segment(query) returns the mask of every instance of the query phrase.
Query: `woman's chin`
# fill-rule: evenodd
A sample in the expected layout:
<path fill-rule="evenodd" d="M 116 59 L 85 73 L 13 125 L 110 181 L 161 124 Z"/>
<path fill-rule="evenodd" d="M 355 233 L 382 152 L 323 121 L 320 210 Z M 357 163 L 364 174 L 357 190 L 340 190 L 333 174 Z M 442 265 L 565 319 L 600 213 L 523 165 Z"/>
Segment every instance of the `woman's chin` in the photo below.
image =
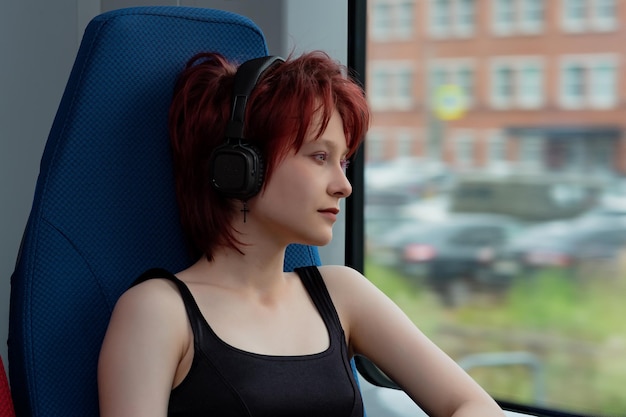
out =
<path fill-rule="evenodd" d="M 333 235 L 331 230 L 330 233 L 324 234 L 319 234 L 315 236 L 308 236 L 299 243 L 306 245 L 315 246 L 326 246 L 332 241 Z"/>

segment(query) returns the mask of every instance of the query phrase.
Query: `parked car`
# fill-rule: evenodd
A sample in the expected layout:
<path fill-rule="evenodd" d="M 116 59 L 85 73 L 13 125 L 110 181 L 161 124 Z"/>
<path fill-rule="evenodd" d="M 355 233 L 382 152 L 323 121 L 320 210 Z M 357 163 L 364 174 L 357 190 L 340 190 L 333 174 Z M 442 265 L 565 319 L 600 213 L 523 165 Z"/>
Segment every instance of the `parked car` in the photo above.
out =
<path fill-rule="evenodd" d="M 602 191 L 602 183 L 592 177 L 577 177 L 553 175 L 544 175 L 520 173 L 503 177 L 475 173 L 464 175 L 458 182 L 452 193 L 451 211 L 464 212 L 484 212 L 497 213 L 514 217 L 528 222 L 549 221 L 576 217 L 591 209 L 599 199 Z"/>
<path fill-rule="evenodd" d="M 510 243 L 506 249 L 498 253 L 498 258 L 492 263 L 493 275 L 499 279 L 509 279 L 525 275 L 540 269 L 553 268 L 562 270 L 573 276 L 616 260 L 622 251 L 626 250 L 626 220 L 611 216 L 605 217 L 589 217 L 585 216 L 577 219 L 549 222 L 529 228 Z"/>
<path fill-rule="evenodd" d="M 372 252 L 373 260 L 386 265 L 396 267 L 410 279 L 433 288 L 447 304 L 454 304 L 458 293 L 467 291 L 471 288 L 495 290 L 505 288 L 507 283 L 501 279 L 494 280 L 492 275 L 488 273 L 491 269 L 490 265 L 496 254 L 520 229 L 520 224 L 515 220 L 507 216 L 491 214 L 461 214 L 455 213 L 436 221 L 414 222 L 405 224 L 393 230 L 384 236 Z"/>
<path fill-rule="evenodd" d="M 606 195 L 601 198 L 598 204 L 582 215 L 581 217 L 591 218 L 606 217 L 617 219 L 619 218 L 626 219 L 626 196 Z"/>

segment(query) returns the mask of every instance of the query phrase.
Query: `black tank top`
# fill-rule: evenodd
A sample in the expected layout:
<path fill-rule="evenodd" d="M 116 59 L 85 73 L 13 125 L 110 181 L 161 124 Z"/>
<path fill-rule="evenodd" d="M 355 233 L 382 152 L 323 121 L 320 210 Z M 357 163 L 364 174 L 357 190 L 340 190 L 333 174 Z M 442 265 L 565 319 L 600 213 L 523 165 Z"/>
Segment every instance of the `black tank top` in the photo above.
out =
<path fill-rule="evenodd" d="M 275 356 L 252 353 L 238 349 L 221 340 L 213 331 L 202 315 L 188 287 L 171 273 L 162 269 L 151 269 L 140 276 L 136 283 L 152 278 L 166 278 L 175 283 L 180 291 L 194 335 L 194 358 L 188 374 L 180 384 L 171 391 L 168 409 L 168 417 L 288 417 L 363 417 L 364 411 L 361 395 L 350 365 L 344 333 L 338 316 L 319 270 L 315 266 L 295 269 L 298 274 L 322 318 L 329 333 L 330 343 L 326 350 L 316 354 L 296 356 Z"/>

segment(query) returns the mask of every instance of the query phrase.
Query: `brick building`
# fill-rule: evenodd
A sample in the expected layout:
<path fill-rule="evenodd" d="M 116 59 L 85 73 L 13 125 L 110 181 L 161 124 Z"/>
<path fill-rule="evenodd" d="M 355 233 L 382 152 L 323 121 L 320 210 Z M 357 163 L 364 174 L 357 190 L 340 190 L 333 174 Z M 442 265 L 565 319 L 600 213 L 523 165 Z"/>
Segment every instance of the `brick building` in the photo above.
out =
<path fill-rule="evenodd" d="M 621 176 L 626 174 L 626 0 L 370 0 L 368 6 L 367 90 L 374 113 L 372 128 L 367 141 L 367 158 L 370 162 L 408 156 L 440 161 L 459 172 L 526 172 Z"/>

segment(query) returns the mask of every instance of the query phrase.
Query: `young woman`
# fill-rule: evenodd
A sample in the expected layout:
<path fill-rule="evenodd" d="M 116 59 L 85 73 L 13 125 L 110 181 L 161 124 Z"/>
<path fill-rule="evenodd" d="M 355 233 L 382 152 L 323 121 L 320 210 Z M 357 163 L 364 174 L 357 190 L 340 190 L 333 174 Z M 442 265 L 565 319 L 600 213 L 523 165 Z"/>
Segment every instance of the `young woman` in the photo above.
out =
<path fill-rule="evenodd" d="M 342 67 L 321 51 L 270 63 L 261 71 L 249 97 L 233 92 L 237 68 L 218 54 L 204 53 L 190 60 L 177 85 L 170 113 L 170 129 L 181 221 L 198 260 L 193 266 L 175 275 L 163 270 L 150 270 L 120 298 L 113 313 L 101 352 L 98 371 L 101 417 L 230 416 L 323 416 L 362 417 L 362 400 L 348 361 L 357 352 L 371 359 L 432 416 L 503 416 L 503 412 L 485 391 L 416 328 L 400 309 L 357 271 L 343 266 L 310 267 L 284 274 L 283 263 L 286 247 L 292 243 L 319 245 L 329 244 L 341 201 L 352 193 L 345 172 L 347 161 L 360 144 L 369 124 L 369 112 L 363 92 Z M 254 183 L 243 191 L 230 191 L 230 176 L 240 177 L 240 156 L 233 149 L 252 154 Z M 221 147 L 239 129 L 246 140 L 232 140 L 226 153 Z"/>

